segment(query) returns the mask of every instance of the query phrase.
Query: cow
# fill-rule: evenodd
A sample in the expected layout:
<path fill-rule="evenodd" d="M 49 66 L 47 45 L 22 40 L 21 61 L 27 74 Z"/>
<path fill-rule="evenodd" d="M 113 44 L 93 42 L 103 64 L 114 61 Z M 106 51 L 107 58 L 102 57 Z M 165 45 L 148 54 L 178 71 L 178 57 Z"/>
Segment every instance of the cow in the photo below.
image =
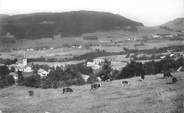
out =
<path fill-rule="evenodd" d="M 166 73 L 163 73 L 163 77 L 165 78 L 168 77 L 166 78 L 171 77 L 172 77 L 174 76 L 170 73 L 168 72 L 164 72 Z"/>
<path fill-rule="evenodd" d="M 29 92 L 28 90 L 29 96 L 33 96 L 34 95 L 34 91 L 30 90 Z"/>
<path fill-rule="evenodd" d="M 124 85 L 128 84 L 128 81 L 122 81 L 122 85 Z"/>
<path fill-rule="evenodd" d="M 173 77 L 172 79 L 172 83 L 176 83 L 178 81 L 176 77 Z"/>
<path fill-rule="evenodd" d="M 141 78 L 143 81 L 145 77 L 142 73 L 141 76 Z"/>
<path fill-rule="evenodd" d="M 91 90 L 94 89 L 100 88 L 101 87 L 101 83 L 93 83 L 95 84 L 91 84 Z"/>
<path fill-rule="evenodd" d="M 70 92 L 70 93 L 74 91 L 70 88 L 68 86 L 67 88 L 63 88 L 63 94 L 69 92 Z"/>

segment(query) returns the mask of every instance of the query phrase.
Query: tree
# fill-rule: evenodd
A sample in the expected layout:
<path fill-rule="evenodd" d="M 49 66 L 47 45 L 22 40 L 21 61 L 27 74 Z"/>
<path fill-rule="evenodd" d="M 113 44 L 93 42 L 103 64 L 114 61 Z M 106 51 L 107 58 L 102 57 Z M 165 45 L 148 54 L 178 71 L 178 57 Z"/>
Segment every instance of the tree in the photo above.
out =
<path fill-rule="evenodd" d="M 22 74 L 22 72 L 18 70 L 17 75 L 18 73 L 18 82 L 17 80 L 18 84 L 20 84 L 24 82 L 23 72 Z"/>
<path fill-rule="evenodd" d="M 107 80 L 108 79 L 112 79 L 111 75 L 112 69 L 110 60 L 109 62 L 108 59 L 104 59 L 106 60 L 104 62 L 101 70 L 98 74 L 98 75 L 102 80 L 103 81 Z"/>
<path fill-rule="evenodd" d="M 145 73 L 143 66 L 143 64 L 141 63 L 136 62 L 132 61 L 131 63 L 127 64 L 127 66 L 122 69 L 118 77 L 119 79 L 126 78 L 130 78 L 131 77 L 144 75 Z"/>

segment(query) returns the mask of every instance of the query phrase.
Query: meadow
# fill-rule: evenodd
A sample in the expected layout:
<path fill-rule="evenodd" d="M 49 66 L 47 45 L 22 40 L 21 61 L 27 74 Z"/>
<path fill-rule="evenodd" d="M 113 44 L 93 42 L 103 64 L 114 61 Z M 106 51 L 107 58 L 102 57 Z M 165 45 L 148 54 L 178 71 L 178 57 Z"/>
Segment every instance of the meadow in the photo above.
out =
<path fill-rule="evenodd" d="M 145 80 L 141 82 L 137 80 L 141 79 L 137 77 L 127 79 L 123 79 L 128 81 L 130 83 L 122 87 L 121 80 L 117 80 L 109 82 L 102 82 L 102 87 L 96 90 L 90 91 L 90 84 L 85 85 L 81 86 L 70 86 L 75 91 L 71 93 L 62 94 L 62 88 L 54 89 L 45 89 L 33 88 L 18 86 L 13 86 L 6 88 L 0 90 L 0 110 L 4 113 L 42 113 L 46 112 L 53 113 L 183 113 L 184 109 L 184 75 L 183 77 L 184 72 L 178 72 L 173 74 L 179 81 L 175 84 L 171 84 L 171 79 L 164 79 L 162 74 L 153 75 L 149 75 L 145 76 Z M 34 93 L 34 96 L 29 96 L 28 91 L 33 89 Z"/>

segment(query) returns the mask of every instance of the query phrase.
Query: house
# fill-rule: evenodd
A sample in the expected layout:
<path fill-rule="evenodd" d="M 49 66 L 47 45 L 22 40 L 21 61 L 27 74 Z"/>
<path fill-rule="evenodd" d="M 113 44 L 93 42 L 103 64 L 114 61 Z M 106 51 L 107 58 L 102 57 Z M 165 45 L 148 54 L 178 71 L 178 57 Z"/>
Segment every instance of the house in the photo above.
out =
<path fill-rule="evenodd" d="M 37 72 L 38 76 L 39 74 L 41 78 L 47 77 L 47 76 L 50 72 L 50 70 L 46 71 L 46 70 L 40 68 Z"/>
<path fill-rule="evenodd" d="M 81 76 L 86 83 L 90 77 L 89 75 L 81 74 Z"/>
<path fill-rule="evenodd" d="M 166 56 L 162 56 L 159 58 L 163 59 L 167 57 Z"/>
<path fill-rule="evenodd" d="M 98 59 L 93 59 L 93 62 L 87 62 L 87 65 L 85 66 L 90 67 L 94 70 L 98 70 L 99 68 L 100 70 L 102 63 L 103 65 L 104 59 L 96 58 Z"/>
<path fill-rule="evenodd" d="M 19 58 L 16 63 L 16 64 L 9 65 L 8 67 L 10 70 L 13 66 L 14 67 L 16 72 L 17 72 L 18 70 L 26 73 L 29 72 L 27 73 L 32 72 L 33 72 L 32 68 L 29 64 L 28 66 L 27 59 L 25 56 L 25 55 L 24 53 L 24 58 Z"/>
<path fill-rule="evenodd" d="M 26 65 L 23 69 L 23 72 L 32 72 L 33 71 L 31 66 Z"/>
<path fill-rule="evenodd" d="M 171 54 L 168 56 L 173 57 L 175 56 L 175 54 Z"/>
<path fill-rule="evenodd" d="M 90 67 L 94 70 L 96 70 L 100 69 L 101 66 L 97 64 L 96 64 L 93 62 L 87 62 L 87 65 L 85 66 Z"/>
<path fill-rule="evenodd" d="M 26 49 L 26 51 L 34 51 L 34 49 L 33 48 L 30 48 Z"/>
<path fill-rule="evenodd" d="M 151 36 L 155 39 L 161 38 L 161 36 L 156 34 L 156 35 Z"/>

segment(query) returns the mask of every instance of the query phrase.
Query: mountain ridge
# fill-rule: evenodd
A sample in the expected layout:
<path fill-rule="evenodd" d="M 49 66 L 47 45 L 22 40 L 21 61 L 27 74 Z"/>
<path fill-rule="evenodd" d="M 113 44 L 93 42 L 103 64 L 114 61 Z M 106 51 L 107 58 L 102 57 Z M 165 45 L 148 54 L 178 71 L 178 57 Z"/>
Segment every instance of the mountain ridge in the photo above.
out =
<path fill-rule="evenodd" d="M 44 37 L 53 37 L 53 35 L 62 34 L 62 36 L 76 36 L 81 35 L 84 33 L 101 31 L 105 31 L 118 29 L 122 29 L 131 31 L 135 31 L 137 30 L 137 26 L 143 26 L 143 24 L 139 22 L 134 21 L 119 15 L 106 12 L 86 11 L 71 11 L 73 12 L 53 13 L 47 13 L 49 12 L 42 13 L 38 13 L 24 14 L 8 16 L 3 19 L 2 18 L 0 22 L 1 30 L 1 36 L 5 35 L 8 32 L 15 36 L 16 38 L 21 39 L 36 39 Z"/>
<path fill-rule="evenodd" d="M 162 25 L 161 24 L 161 28 L 162 28 L 173 31 L 184 32 L 184 17 L 180 17 L 182 18 L 177 18 L 166 23 Z"/>

